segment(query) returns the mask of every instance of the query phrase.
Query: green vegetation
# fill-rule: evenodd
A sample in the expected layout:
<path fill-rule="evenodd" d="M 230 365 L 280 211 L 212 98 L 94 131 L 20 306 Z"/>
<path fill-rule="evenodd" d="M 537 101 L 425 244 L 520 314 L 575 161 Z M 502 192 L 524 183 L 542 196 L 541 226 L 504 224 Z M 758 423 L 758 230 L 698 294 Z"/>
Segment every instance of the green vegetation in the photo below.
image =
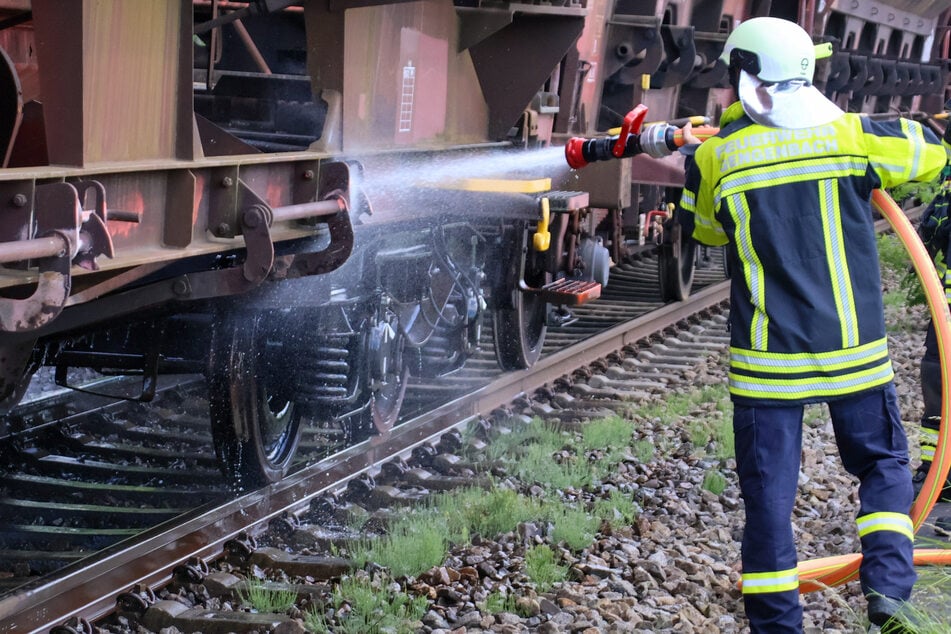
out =
<path fill-rule="evenodd" d="M 465 543 L 475 534 L 488 538 L 493 538 L 501 533 L 512 530 L 520 523 L 528 521 L 540 515 L 540 503 L 511 489 L 495 488 L 490 490 L 466 489 L 437 495 L 432 504 L 446 520 L 450 542 Z"/>
<path fill-rule="evenodd" d="M 735 456 L 734 439 L 732 417 L 723 418 L 699 419 L 692 421 L 688 426 L 688 433 L 692 444 L 699 448 L 705 448 L 710 441 L 714 441 L 714 455 L 721 461 Z"/>
<path fill-rule="evenodd" d="M 593 484 L 596 480 L 594 466 L 582 456 L 567 451 L 561 452 L 546 443 L 528 444 L 517 463 L 510 465 L 516 476 L 524 482 L 537 483 L 543 486 L 561 490 L 568 489 L 580 489 Z"/>
<path fill-rule="evenodd" d="M 907 182 L 888 190 L 889 195 L 894 199 L 897 204 L 903 208 L 907 208 L 918 205 L 926 205 L 937 195 L 941 184 L 939 180 L 935 180 L 923 182 Z"/>
<path fill-rule="evenodd" d="M 534 584 L 539 592 L 547 592 L 556 583 L 563 581 L 567 576 L 568 566 L 559 563 L 555 552 L 549 547 L 545 545 L 539 545 L 528 549 L 525 554 L 525 573 Z"/>
<path fill-rule="evenodd" d="M 601 450 L 612 456 L 608 459 L 617 461 L 630 444 L 635 428 L 633 423 L 617 416 L 590 422 L 582 430 L 582 446 L 585 451 Z"/>
<path fill-rule="evenodd" d="M 877 238 L 877 242 L 880 264 L 884 273 L 890 273 L 900 278 L 908 269 L 910 263 L 908 254 L 898 237 L 891 233 L 880 234 Z"/>
<path fill-rule="evenodd" d="M 902 605 L 899 610 L 880 631 L 885 632 L 913 632 L 917 634 L 944 634 L 948 632 L 948 619 L 943 609 L 923 608 L 916 604 L 914 595 L 910 601 Z M 854 618 L 860 625 L 862 631 L 868 631 L 870 626 L 867 618 L 863 616 Z M 937 604 L 943 607 L 945 601 L 941 601 Z M 947 587 L 943 596 L 946 597 Z"/>
<path fill-rule="evenodd" d="M 917 631 L 923 634 L 934 634 L 948 631 L 949 621 L 946 610 L 942 609 L 947 603 L 947 598 L 951 592 L 951 570 L 946 566 L 931 565 L 918 568 L 918 578 L 910 606 L 911 612 L 920 626 Z M 951 548 L 951 544 L 946 540 L 942 539 L 924 540 L 926 547 L 935 548 Z"/>
<path fill-rule="evenodd" d="M 640 510 L 638 506 L 631 496 L 616 489 L 611 491 L 609 497 L 595 500 L 592 513 L 602 521 L 617 525 L 631 525 L 636 519 Z"/>
<path fill-rule="evenodd" d="M 487 489 L 465 489 L 434 495 L 429 503 L 410 509 L 389 524 L 386 535 L 356 544 L 349 555 L 360 566 L 372 561 L 386 570 L 386 579 L 416 576 L 443 563 L 451 546 L 468 544 L 476 534 L 490 540 L 515 529 L 521 524 L 534 522 L 546 527 L 551 544 L 538 544 L 524 551 L 524 572 L 542 593 L 566 578 L 568 568 L 555 551 L 554 544 L 578 553 L 592 544 L 601 526 L 631 526 L 641 510 L 629 492 L 612 488 L 600 494 L 591 493 L 595 486 L 618 470 L 624 460 L 649 460 L 678 444 L 677 436 L 635 440 L 636 424 L 617 415 L 585 424 L 577 433 L 536 419 L 527 424 L 517 420 L 473 459 L 518 479 L 520 486 L 531 487 L 531 496 L 506 483 L 496 483 Z M 695 444 L 707 450 L 711 445 L 719 457 L 732 456 L 732 426 L 727 416 L 730 407 L 725 386 L 713 386 L 697 391 L 675 395 L 662 405 L 637 411 L 637 417 L 649 416 L 681 428 L 689 418 L 689 433 Z M 355 615 L 368 613 L 361 605 L 371 599 L 350 600 L 346 608 L 346 620 L 354 629 L 344 630 L 342 613 L 332 611 L 333 627 L 319 614 L 311 615 L 315 632 L 322 626 L 333 631 L 357 631 L 358 627 L 371 627 L 366 619 Z M 515 598 L 496 593 L 486 598 L 484 610 L 518 612 Z M 719 495 L 727 485 L 727 478 L 714 469 L 705 476 L 704 486 Z M 718 403 L 709 416 L 695 415 L 710 400 Z M 342 597 L 350 590 L 342 587 Z"/>
<path fill-rule="evenodd" d="M 298 595 L 295 591 L 284 588 L 271 587 L 267 582 L 257 579 L 249 579 L 243 588 L 238 589 L 238 598 L 243 604 L 247 605 L 254 611 L 261 613 L 282 613 L 295 604 Z"/>
<path fill-rule="evenodd" d="M 820 403 L 815 403 L 813 404 L 806 404 L 804 407 L 804 411 L 803 422 L 805 426 L 812 427 L 822 427 L 827 421 L 825 406 Z"/>
<path fill-rule="evenodd" d="M 708 470 L 704 475 L 702 484 L 702 488 L 716 495 L 721 495 L 728 485 L 728 482 L 725 476 L 718 470 Z"/>
<path fill-rule="evenodd" d="M 686 427 L 687 437 L 698 450 L 706 450 L 712 440 L 713 444 L 713 455 L 721 461 L 735 456 L 732 420 L 732 406 L 726 386 L 722 385 L 707 386 L 701 390 L 683 394 L 679 394 L 672 398 L 670 412 L 659 415 L 669 425 L 683 424 L 682 419 L 687 418 Z M 694 415 L 700 403 L 716 402 L 716 410 L 720 415 Z"/>
<path fill-rule="evenodd" d="M 673 394 L 662 402 L 642 408 L 638 411 L 638 416 L 650 419 L 659 419 L 664 423 L 676 423 L 693 412 L 700 404 L 714 401 L 718 402 L 718 411 L 726 411 L 726 405 L 720 405 L 728 395 L 726 385 L 718 384 L 687 392 Z"/>
<path fill-rule="evenodd" d="M 662 402 L 651 404 L 638 410 L 638 416 L 649 419 L 659 419 L 663 423 L 674 423 L 691 412 L 701 400 L 697 398 L 698 392 L 690 392 L 688 393 L 677 393 L 673 394 L 667 399 Z"/>
<path fill-rule="evenodd" d="M 343 633 L 387 634 L 417 632 L 428 607 L 427 597 L 414 597 L 406 592 L 403 577 L 412 577 L 443 563 L 451 546 L 468 544 L 475 534 L 492 540 L 524 523 L 535 522 L 542 526 L 546 542 L 525 548 L 523 572 L 539 592 L 547 592 L 567 578 L 569 568 L 559 548 L 578 552 L 590 546 L 602 526 L 632 526 L 641 510 L 630 491 L 609 486 L 597 492 L 590 488 L 618 468 L 623 460 L 647 462 L 664 453 L 664 438 L 635 440 L 636 424 L 617 416 L 589 423 L 578 432 L 569 432 L 535 419 L 531 424 L 518 424 L 486 450 L 494 466 L 501 466 L 521 481 L 496 482 L 490 489 L 463 489 L 435 495 L 430 502 L 408 510 L 388 525 L 385 536 L 355 544 L 350 555 L 360 565 L 372 561 L 386 570 L 371 580 L 362 572 L 344 579 L 324 605 L 314 605 L 304 615 L 306 629 L 316 634 Z M 663 404 L 639 410 L 634 416 L 656 419 L 682 431 L 667 441 L 673 448 L 685 440 L 722 461 L 734 455 L 731 407 L 725 385 L 719 385 L 675 395 Z M 250 580 L 240 600 L 260 612 L 284 612 L 296 601 L 295 593 Z M 921 568 L 915 594 L 934 595 L 936 605 L 951 591 L 951 575 L 946 567 Z M 516 596 L 495 589 L 477 606 L 486 614 L 512 613 L 527 617 Z M 916 631 L 928 634 L 947 631 L 946 618 L 914 603 L 907 608 L 918 624 Z M 701 488 L 720 496 L 730 483 L 722 464 L 704 472 Z M 830 588 L 831 599 L 848 609 L 847 619 L 858 628 L 867 629 L 864 615 L 852 610 L 843 597 Z M 806 425 L 824 425 L 824 407 L 806 407 Z"/>
<path fill-rule="evenodd" d="M 644 463 L 650 462 L 653 458 L 655 454 L 655 447 L 654 443 L 648 440 L 640 440 L 634 443 L 634 456 L 639 462 Z"/>
<path fill-rule="evenodd" d="M 735 457 L 735 440 L 732 420 L 732 416 L 721 421 L 715 428 L 714 436 L 716 443 L 715 455 L 718 459 L 723 460 Z"/>
<path fill-rule="evenodd" d="M 704 448 L 710 440 L 710 430 L 706 420 L 693 420 L 688 423 L 687 428 L 688 435 L 692 444 L 699 448 Z"/>
<path fill-rule="evenodd" d="M 513 613 L 517 613 L 517 605 L 516 598 L 512 595 L 504 594 L 497 590 L 495 590 L 488 595 L 483 603 L 479 606 L 482 611 L 491 614 L 499 614 L 504 612 Z"/>
<path fill-rule="evenodd" d="M 330 632 L 348 634 L 382 634 L 387 633 L 409 634 L 419 630 L 420 622 L 428 607 L 428 602 L 425 597 L 413 597 L 403 592 L 391 592 L 384 583 L 376 584 L 365 578 L 348 577 L 343 579 L 333 593 L 332 605 L 334 609 L 334 615 L 332 619 L 325 614 L 325 606 L 315 607 L 305 614 L 305 627 L 316 634 L 326 634 Z"/>
<path fill-rule="evenodd" d="M 389 570 L 395 576 L 414 576 L 442 563 L 445 558 L 449 543 L 447 522 L 445 516 L 427 509 L 411 512 L 391 523 L 388 534 L 378 539 L 358 541 L 354 546 L 351 558 L 360 565 L 364 565 L 369 560 Z"/>
<path fill-rule="evenodd" d="M 530 424 L 520 424 L 509 433 L 497 436 L 489 446 L 487 452 L 487 457 L 490 462 L 496 462 L 504 458 L 511 459 L 520 454 L 524 447 L 534 444 L 546 446 L 555 449 L 561 446 L 567 440 L 559 431 L 552 426 L 543 422 L 538 418 L 534 418 Z"/>
<path fill-rule="evenodd" d="M 368 511 L 357 505 L 352 505 L 352 508 L 348 509 L 346 516 L 345 523 L 346 527 L 355 532 L 359 532 L 364 526 L 370 518 L 370 514 Z"/>
<path fill-rule="evenodd" d="M 884 305 L 888 308 L 897 308 L 908 306 L 925 305 L 926 301 L 924 291 L 916 274 L 911 265 L 910 258 L 907 251 L 899 238 L 891 233 L 878 235 L 877 240 L 880 264 L 884 280 L 898 280 L 897 287 L 890 287 L 886 282 L 886 290 L 883 297 Z"/>
<path fill-rule="evenodd" d="M 486 458 L 489 464 L 506 464 L 512 473 L 521 480 L 557 490 L 580 489 L 591 486 L 613 470 L 629 451 L 633 434 L 635 429 L 633 423 L 616 416 L 586 424 L 581 434 L 580 444 L 571 435 L 537 419 L 495 439 L 488 449 Z M 598 453 L 589 459 L 585 452 Z"/>
<path fill-rule="evenodd" d="M 552 538 L 555 543 L 563 543 L 569 548 L 575 551 L 579 551 L 593 543 L 600 522 L 600 518 L 579 508 L 553 503 L 548 505 L 548 519 L 553 523 Z"/>

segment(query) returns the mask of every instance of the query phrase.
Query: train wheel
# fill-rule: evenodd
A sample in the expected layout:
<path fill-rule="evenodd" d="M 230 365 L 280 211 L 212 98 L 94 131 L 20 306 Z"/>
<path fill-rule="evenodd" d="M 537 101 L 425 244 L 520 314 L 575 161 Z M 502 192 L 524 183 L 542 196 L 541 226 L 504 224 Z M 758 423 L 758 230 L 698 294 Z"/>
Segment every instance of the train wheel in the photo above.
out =
<path fill-rule="evenodd" d="M 370 373 L 370 387 L 371 391 L 369 410 L 373 426 L 380 434 L 389 431 L 397 421 L 408 381 L 409 372 L 404 360 L 405 338 L 400 330 L 395 315 L 390 320 L 381 322 L 371 331 L 368 351 L 371 362 Z"/>
<path fill-rule="evenodd" d="M 683 239 L 680 234 L 680 227 L 676 224 L 673 230 L 675 243 L 665 243 L 660 246 L 659 253 L 658 274 L 662 299 L 666 301 L 676 301 L 685 300 L 690 294 L 693 281 L 695 264 L 696 243 L 690 239 Z"/>
<path fill-rule="evenodd" d="M 526 233 L 510 227 L 503 230 L 500 243 L 500 255 L 503 260 L 501 268 L 501 287 L 494 291 L 500 295 L 493 310 L 493 336 L 497 360 L 502 369 L 508 371 L 532 367 L 541 355 L 547 329 L 548 304 L 538 296 L 526 294 L 518 288 L 523 268 L 522 260 L 527 252 L 525 245 Z M 525 262 L 524 271 L 525 281 L 528 285 L 542 287 L 548 279 L 545 273 L 533 273 Z"/>
<path fill-rule="evenodd" d="M 503 370 L 516 370 L 532 367 L 541 355 L 547 329 L 547 303 L 538 297 L 515 291 L 514 307 L 493 310 L 493 336 L 498 363 Z"/>
<path fill-rule="evenodd" d="M 294 401 L 294 381 L 288 379 L 292 368 L 288 361 L 293 355 L 289 354 L 280 325 L 269 322 L 267 313 L 229 315 L 217 329 L 213 341 L 209 371 L 210 403 L 213 437 L 217 456 L 225 475 L 241 487 L 255 487 L 278 481 L 287 474 L 297 448 L 301 431 L 301 413 Z"/>
<path fill-rule="evenodd" d="M 515 308 L 496 310 L 492 313 L 492 332 L 495 343 L 495 355 L 502 370 L 519 370 L 532 367 L 541 355 L 547 329 L 548 304 L 536 297 L 530 297 L 524 293 L 516 292 Z"/>
<path fill-rule="evenodd" d="M 398 375 L 391 377 L 391 381 L 379 387 L 371 397 L 370 408 L 373 424 L 377 431 L 381 433 L 389 431 L 395 424 L 399 416 L 408 379 L 409 373 L 407 368 L 403 368 L 402 372 Z"/>

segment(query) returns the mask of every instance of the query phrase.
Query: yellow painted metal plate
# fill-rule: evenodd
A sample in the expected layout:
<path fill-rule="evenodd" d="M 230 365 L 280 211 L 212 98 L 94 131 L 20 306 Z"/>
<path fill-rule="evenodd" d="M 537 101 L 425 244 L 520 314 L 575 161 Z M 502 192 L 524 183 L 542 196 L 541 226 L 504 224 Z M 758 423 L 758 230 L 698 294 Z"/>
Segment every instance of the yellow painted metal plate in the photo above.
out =
<path fill-rule="evenodd" d="M 520 193 L 531 194 L 551 191 L 551 178 L 545 178 L 530 180 L 507 179 L 468 178 L 445 182 L 441 187 L 448 189 L 482 192 L 513 193 Z"/>

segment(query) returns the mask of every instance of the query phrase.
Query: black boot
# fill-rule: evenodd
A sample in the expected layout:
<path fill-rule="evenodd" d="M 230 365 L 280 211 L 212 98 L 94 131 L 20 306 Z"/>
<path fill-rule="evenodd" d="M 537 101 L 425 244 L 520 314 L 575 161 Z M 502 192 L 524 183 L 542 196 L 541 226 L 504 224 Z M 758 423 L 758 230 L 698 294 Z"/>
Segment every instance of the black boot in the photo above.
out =
<path fill-rule="evenodd" d="M 928 473 L 928 468 L 924 464 L 930 465 L 930 461 L 929 463 L 924 463 L 915 470 L 912 480 L 915 498 L 917 498 L 921 490 Z"/>
<path fill-rule="evenodd" d="M 873 594 L 867 597 L 868 605 L 868 616 L 871 623 L 880 627 L 883 634 L 915 634 L 919 631 L 920 619 L 915 611 L 905 602 L 882 595 Z"/>
<path fill-rule="evenodd" d="M 927 475 L 931 463 L 927 462 L 919 466 L 914 473 L 912 479 L 915 497 L 917 498 L 922 488 Z M 951 473 L 949 473 L 943 486 L 938 502 L 951 502 Z"/>

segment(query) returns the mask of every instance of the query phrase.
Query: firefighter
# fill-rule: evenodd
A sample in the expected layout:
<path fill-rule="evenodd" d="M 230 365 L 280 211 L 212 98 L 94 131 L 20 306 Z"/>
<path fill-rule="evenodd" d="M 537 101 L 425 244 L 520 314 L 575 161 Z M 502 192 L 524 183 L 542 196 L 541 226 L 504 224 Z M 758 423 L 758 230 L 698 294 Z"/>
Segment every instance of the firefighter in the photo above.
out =
<path fill-rule="evenodd" d="M 921 462 L 912 477 L 916 493 L 920 490 L 930 469 L 937 445 L 940 422 L 942 393 L 940 360 L 934 323 L 929 321 L 925 339 L 925 352 L 920 362 L 920 378 L 924 409 L 920 426 Z M 946 166 L 941 174 L 939 191 L 926 210 L 919 225 L 919 234 L 933 260 L 937 272 L 944 285 L 947 300 L 951 303 L 951 277 L 948 273 L 948 255 L 951 236 L 951 223 L 948 218 L 949 204 L 951 200 L 951 166 Z M 940 500 L 946 502 L 951 501 L 951 482 L 945 481 Z"/>
<path fill-rule="evenodd" d="M 686 179 L 678 215 L 687 235 L 706 245 L 726 245 L 732 277 L 729 388 L 733 402 L 736 461 L 746 517 L 742 546 L 742 587 L 745 609 L 753 632 L 802 632 L 796 553 L 791 518 L 799 477 L 804 403 L 827 402 L 840 456 L 847 471 L 859 479 L 860 510 L 856 522 L 864 556 L 859 575 L 871 622 L 893 631 L 917 577 L 912 563 L 913 529 L 909 512 L 914 498 L 907 442 L 900 418 L 886 338 L 880 276 L 870 200 L 874 189 L 934 179 L 947 161 L 941 140 L 912 120 L 879 121 L 843 112 L 812 85 L 816 53 L 831 54 L 829 45 L 816 47 L 808 34 L 793 22 L 767 16 L 742 22 L 729 36 L 720 59 L 728 65 L 730 80 L 739 100 L 723 112 L 719 134 L 687 150 Z M 687 129 L 687 142 L 698 142 Z"/>

